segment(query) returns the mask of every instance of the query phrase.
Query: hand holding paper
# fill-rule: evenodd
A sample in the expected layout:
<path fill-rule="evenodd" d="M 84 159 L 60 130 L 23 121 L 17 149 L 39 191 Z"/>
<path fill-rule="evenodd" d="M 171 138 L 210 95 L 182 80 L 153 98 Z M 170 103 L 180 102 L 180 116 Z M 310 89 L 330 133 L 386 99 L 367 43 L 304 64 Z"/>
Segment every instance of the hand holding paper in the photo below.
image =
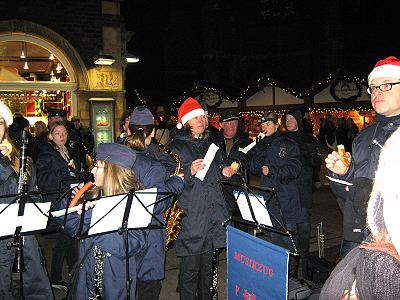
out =
<path fill-rule="evenodd" d="M 239 151 L 245 154 L 247 154 L 247 152 L 251 150 L 257 143 L 258 142 L 254 141 L 244 148 L 239 147 Z M 261 134 L 260 132 L 256 139 L 258 141 L 262 140 L 265 136 L 265 134 L 261 132 Z"/>
<path fill-rule="evenodd" d="M 219 149 L 220 148 L 213 143 L 212 143 L 209 148 L 202 162 L 202 163 L 204 166 L 204 168 L 197 171 L 195 177 L 203 181 L 207 172 L 213 161 L 216 153 Z"/>

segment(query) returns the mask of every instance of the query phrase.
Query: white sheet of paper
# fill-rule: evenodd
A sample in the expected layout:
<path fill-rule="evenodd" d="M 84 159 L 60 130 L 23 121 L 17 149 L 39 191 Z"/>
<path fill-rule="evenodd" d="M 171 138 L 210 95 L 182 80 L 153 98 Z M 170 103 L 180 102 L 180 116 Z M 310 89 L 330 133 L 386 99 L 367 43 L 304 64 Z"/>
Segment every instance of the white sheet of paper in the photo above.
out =
<path fill-rule="evenodd" d="M 214 159 L 216 153 L 219 149 L 219 147 L 213 143 L 209 146 L 209 148 L 203 160 L 203 164 L 205 165 L 204 169 L 198 171 L 195 176 L 196 177 L 202 181 L 204 180 L 205 176 L 207 173 L 211 164 Z"/>
<path fill-rule="evenodd" d="M 256 220 L 253 219 L 245 194 L 241 192 L 238 198 L 238 191 L 234 191 L 235 200 L 237 197 L 237 203 L 243 219 L 247 221 L 253 222 L 257 222 L 264 225 L 271 226 L 272 228 L 272 223 L 267 209 L 265 206 L 265 202 L 263 196 L 259 195 L 256 196 L 249 194 L 250 203 L 253 209 Z"/>
<path fill-rule="evenodd" d="M 334 182 L 335 182 L 345 185 L 352 186 L 353 184 L 349 182 L 342 180 L 334 178 L 327 176 L 326 176 L 328 179 Z"/>
<path fill-rule="evenodd" d="M 47 225 L 48 219 L 45 215 L 43 215 L 33 203 L 25 203 L 24 216 L 18 216 L 19 204 L 15 203 L 16 204 L 11 204 L 8 208 L 1 213 L 0 222 L 0 236 L 13 235 L 17 226 L 22 226 L 21 232 L 27 232 L 45 229 Z M 45 203 L 37 203 L 36 205 L 45 213 L 49 212 L 51 202 L 47 202 Z M 8 205 L 6 204 L 0 204 L 0 212 Z"/>
<path fill-rule="evenodd" d="M 51 202 L 46 202 L 44 203 L 35 203 L 41 210 L 41 211 L 32 203 L 26 203 L 24 213 L 22 217 L 22 221 L 20 225 L 22 225 L 22 232 L 27 232 L 46 229 L 48 221 L 48 217 L 41 213 L 47 213 L 50 208 Z"/>
<path fill-rule="evenodd" d="M 91 235 L 104 232 L 108 232 L 117 230 L 121 227 L 126 205 L 127 199 L 127 195 L 122 195 L 120 196 L 116 196 L 108 197 L 97 202 L 93 209 L 90 227 L 88 234 Z M 128 221 L 128 228 L 136 228 L 147 227 L 151 221 L 151 215 L 143 207 L 138 200 L 134 196 Z M 157 188 L 143 190 L 142 192 L 154 192 L 154 194 L 141 194 L 139 190 L 136 194 L 146 207 L 156 201 L 157 193 Z M 147 209 L 152 213 L 154 208 L 154 204 Z M 119 203 L 111 212 L 110 210 L 118 203 Z"/>
<path fill-rule="evenodd" d="M 131 214 L 128 220 L 128 228 L 138 228 L 147 227 L 151 221 L 152 216 L 146 210 L 134 196 L 131 210 Z M 152 192 L 155 194 L 143 194 L 137 193 L 138 198 L 140 199 L 150 213 L 153 213 L 154 209 L 154 203 L 156 200 L 156 196 L 157 188 L 150 189 L 144 190 L 146 192 Z"/>
<path fill-rule="evenodd" d="M 16 204 L 12 204 L 6 209 L 4 208 L 8 205 L 6 204 L 0 204 L 0 211 L 2 211 L 1 215 L 0 216 L 0 236 L 5 236 L 12 235 L 16 232 L 15 231 L 17 225 L 18 207 L 18 205 Z M 5 209 L 4 211 L 2 210 Z"/>
<path fill-rule="evenodd" d="M 256 145 L 256 141 L 254 141 L 244 148 L 239 147 L 239 151 L 245 154 L 249 151 Z M 256 138 L 261 137 L 262 140 L 265 136 L 266 135 L 262 133 L 258 133 L 260 134 Z"/>

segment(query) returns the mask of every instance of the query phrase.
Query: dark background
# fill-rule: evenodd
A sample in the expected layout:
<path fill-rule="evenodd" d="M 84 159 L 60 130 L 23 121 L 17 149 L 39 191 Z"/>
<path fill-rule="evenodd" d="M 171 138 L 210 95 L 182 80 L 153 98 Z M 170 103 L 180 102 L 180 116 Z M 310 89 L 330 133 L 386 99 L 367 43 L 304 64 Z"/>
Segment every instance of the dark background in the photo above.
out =
<path fill-rule="evenodd" d="M 185 1 L 177 0 L 131 0 L 121 2 L 121 14 L 125 17 L 126 29 L 135 33 L 127 47 L 127 51 L 140 57 L 140 62 L 128 65 L 126 79 L 127 101 L 128 105 L 137 105 L 138 100 L 135 91 L 150 105 L 169 105 L 197 82 L 225 92 L 234 101 L 247 87 L 262 76 L 268 76 L 299 92 L 305 91 L 325 78 L 331 73 L 341 70 L 358 77 L 366 78 L 376 61 L 391 55 L 399 56 L 400 38 L 398 21 L 399 15 L 396 2 L 384 1 L 334 1 L 242 0 Z"/>

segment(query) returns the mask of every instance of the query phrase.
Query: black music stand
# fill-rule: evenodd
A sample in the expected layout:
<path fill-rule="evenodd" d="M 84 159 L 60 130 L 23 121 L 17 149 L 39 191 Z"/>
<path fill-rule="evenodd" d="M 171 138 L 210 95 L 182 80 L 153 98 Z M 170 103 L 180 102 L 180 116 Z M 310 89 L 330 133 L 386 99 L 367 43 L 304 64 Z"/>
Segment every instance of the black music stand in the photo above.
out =
<path fill-rule="evenodd" d="M 240 184 L 231 182 L 226 180 L 220 181 L 220 185 L 227 185 L 240 188 L 235 197 L 235 202 L 237 203 L 240 195 L 244 195 L 250 215 L 245 219 L 231 216 L 226 220 L 224 221 L 223 225 L 227 225 L 230 220 L 249 225 L 254 227 L 254 235 L 255 237 L 258 230 L 263 230 L 276 233 L 287 236 L 291 239 L 294 252 L 289 252 L 297 257 L 298 251 L 293 239 L 292 233 L 288 230 L 286 226 L 278 197 L 274 188 L 253 186 L 247 184 L 245 179 L 239 171 L 237 174 L 240 178 Z M 255 212 L 254 208 L 255 200 L 257 201 L 257 204 L 262 206 L 265 210 L 264 212 L 269 214 L 270 217 L 275 221 L 279 228 L 276 228 L 271 225 L 259 223 L 261 218 L 256 216 L 259 212 Z M 267 211 L 267 205 L 275 200 L 279 210 L 280 220 L 271 212 Z M 269 196 L 265 201 L 265 205 L 258 195 L 252 191 L 254 190 L 262 191 L 270 194 Z"/>
<path fill-rule="evenodd" d="M 4 204 L 0 204 L 0 239 L 4 239 L 13 238 L 13 241 L 8 242 L 7 246 L 9 250 L 15 247 L 15 255 L 13 267 L 12 269 L 13 273 L 19 273 L 19 298 L 24 300 L 23 283 L 23 274 L 26 270 L 23 255 L 23 236 L 34 235 L 38 233 L 45 232 L 48 220 L 46 213 L 50 208 L 51 202 L 36 203 L 32 196 L 38 196 L 41 194 L 35 191 L 31 192 L 22 191 L 22 193 L 11 195 L 4 195 L 0 196 L 0 199 L 7 198 L 13 199 L 8 203 Z"/>
<path fill-rule="evenodd" d="M 129 241 L 128 230 L 142 230 L 161 229 L 165 228 L 164 221 L 156 217 L 153 213 L 155 205 L 160 202 L 164 201 L 177 194 L 172 192 L 158 192 L 156 187 L 151 189 L 136 191 L 132 190 L 128 193 L 124 194 L 109 196 L 102 196 L 95 199 L 84 200 L 82 204 L 82 212 L 79 218 L 80 220 L 78 229 L 72 237 L 79 239 L 85 239 L 94 236 L 107 234 L 117 232 L 123 236 L 125 253 L 126 291 L 127 299 L 130 299 L 130 289 L 132 280 L 129 275 Z M 58 216 L 64 219 L 63 223 L 68 227 L 68 214 L 77 210 L 76 208 L 69 208 L 52 213 L 53 216 Z M 89 211 L 90 225 L 85 225 L 85 217 L 88 213 L 85 208 L 88 202 L 95 200 L 95 205 L 91 211 Z M 153 219 L 160 225 L 155 225 L 151 224 Z M 158 195 L 164 195 L 161 199 L 156 200 Z M 82 265 L 82 261 L 77 265 Z"/>

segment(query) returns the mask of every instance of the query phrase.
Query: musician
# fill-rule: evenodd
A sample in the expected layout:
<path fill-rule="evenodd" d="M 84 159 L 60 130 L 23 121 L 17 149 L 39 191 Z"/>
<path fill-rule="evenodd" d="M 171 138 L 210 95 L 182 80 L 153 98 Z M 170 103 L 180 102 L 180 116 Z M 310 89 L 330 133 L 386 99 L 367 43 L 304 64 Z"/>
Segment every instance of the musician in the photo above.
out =
<path fill-rule="evenodd" d="M 44 193 L 43 198 L 47 201 L 51 202 L 51 210 L 58 210 L 60 205 L 57 190 L 62 192 L 68 189 L 71 182 L 75 177 L 74 161 L 70 159 L 70 153 L 66 145 L 68 137 L 66 126 L 63 122 L 56 121 L 51 124 L 48 136 L 48 143 L 41 147 L 36 164 L 37 168 L 38 186 L 41 192 Z M 72 271 L 72 269 L 78 258 L 78 242 L 62 233 L 52 236 L 46 236 L 55 238 L 54 247 L 52 251 L 51 280 L 53 287 L 58 288 L 64 288 L 66 284 L 62 279 L 63 260 L 66 258 L 69 275 Z"/>
<path fill-rule="evenodd" d="M 126 144 L 136 152 L 137 157 L 133 167 L 136 174 L 143 183 L 145 188 L 157 187 L 165 191 L 181 193 L 184 186 L 183 179 L 178 176 L 174 176 L 167 178 L 166 170 L 156 158 L 150 145 L 155 132 L 154 125 L 154 118 L 151 112 L 145 107 L 140 106 L 135 108 L 130 117 L 129 131 L 129 135 L 126 140 Z M 143 299 L 147 300 L 158 299 L 161 289 L 161 281 L 165 276 L 165 229 L 149 230 L 148 241 L 148 248 L 139 255 L 138 271 L 137 278 L 137 299 Z M 163 217 L 167 208 L 171 205 L 173 197 L 159 202 L 155 205 L 154 214 L 157 219 L 164 221 Z M 151 224 L 160 226 L 160 223 L 153 218 Z"/>
<path fill-rule="evenodd" d="M 23 254 L 26 270 L 23 274 L 23 291 L 26 299 L 53 299 L 52 291 L 39 245 L 34 235 L 28 235 L 23 238 Z M 12 122 L 12 114 L 9 108 L 4 102 L 0 101 L 0 149 L 1 153 L 0 158 L 0 195 L 14 195 L 18 193 L 18 183 L 19 179 L 18 175 L 20 167 L 20 154 L 12 142 L 8 134 L 8 127 Z M 2 239 L 0 242 L 0 273 L 2 277 L 0 281 L 0 299 L 20 299 L 19 290 L 19 273 L 12 273 L 12 267 L 14 262 L 15 248 L 10 249 L 6 246 L 14 240 L 12 239 Z M 27 168 L 28 176 L 28 192 L 36 191 L 36 176 L 33 162 L 28 158 L 28 164 Z M 16 198 L 0 198 L 0 203 L 9 203 Z M 41 202 L 41 198 L 37 195 L 33 195 L 29 197 L 34 201 Z"/>
<path fill-rule="evenodd" d="M 73 148 L 77 153 L 75 157 L 79 158 L 79 167 L 77 164 L 76 166 L 78 170 L 82 170 L 85 172 L 90 172 L 90 166 L 88 164 L 86 159 L 87 155 L 91 156 L 93 152 L 94 146 L 94 137 L 90 129 L 83 126 L 79 117 L 73 116 L 69 122 L 67 122 L 68 131 L 69 137 L 69 147 Z"/>
<path fill-rule="evenodd" d="M 181 222 L 182 229 L 175 243 L 176 254 L 181 258 L 179 285 L 180 299 L 211 299 L 212 295 L 211 289 L 212 285 L 212 267 L 213 253 L 215 249 L 226 247 L 226 231 L 221 223 L 229 217 L 229 211 L 218 182 L 223 176 L 230 177 L 235 173 L 230 167 L 221 168 L 222 155 L 220 150 L 218 150 L 203 180 L 196 177 L 197 172 L 205 168 L 203 159 L 212 142 L 205 134 L 206 124 L 205 113 L 198 101 L 192 98 L 188 98 L 182 104 L 178 112 L 178 132 L 168 145 L 173 153 L 177 153 L 182 161 L 185 181 L 185 187 L 177 203 L 185 212 Z"/>
<path fill-rule="evenodd" d="M 116 232 L 112 232 L 83 239 L 80 245 L 80 258 L 77 276 L 72 292 L 76 299 L 126 299 L 126 275 L 124 271 L 126 266 L 124 240 L 123 236 Z M 143 183 L 138 177 L 133 170 L 137 157 L 135 152 L 124 145 L 112 143 L 99 144 L 96 159 L 96 163 L 92 171 L 95 187 L 83 197 L 87 199 L 94 198 L 100 195 L 109 196 L 117 194 L 128 193 L 131 189 L 138 190 L 143 189 Z M 130 288 L 131 299 L 135 299 L 136 279 L 136 257 L 139 252 L 144 250 L 147 245 L 147 230 L 128 230 L 128 243 L 130 272 L 129 276 L 132 280 Z M 76 213 L 67 214 L 66 231 L 71 236 L 76 235 L 80 224 L 80 215 Z M 84 218 L 83 231 L 87 231 L 93 210 L 89 209 L 85 214 Z M 67 201 L 63 201 L 66 207 Z"/>

